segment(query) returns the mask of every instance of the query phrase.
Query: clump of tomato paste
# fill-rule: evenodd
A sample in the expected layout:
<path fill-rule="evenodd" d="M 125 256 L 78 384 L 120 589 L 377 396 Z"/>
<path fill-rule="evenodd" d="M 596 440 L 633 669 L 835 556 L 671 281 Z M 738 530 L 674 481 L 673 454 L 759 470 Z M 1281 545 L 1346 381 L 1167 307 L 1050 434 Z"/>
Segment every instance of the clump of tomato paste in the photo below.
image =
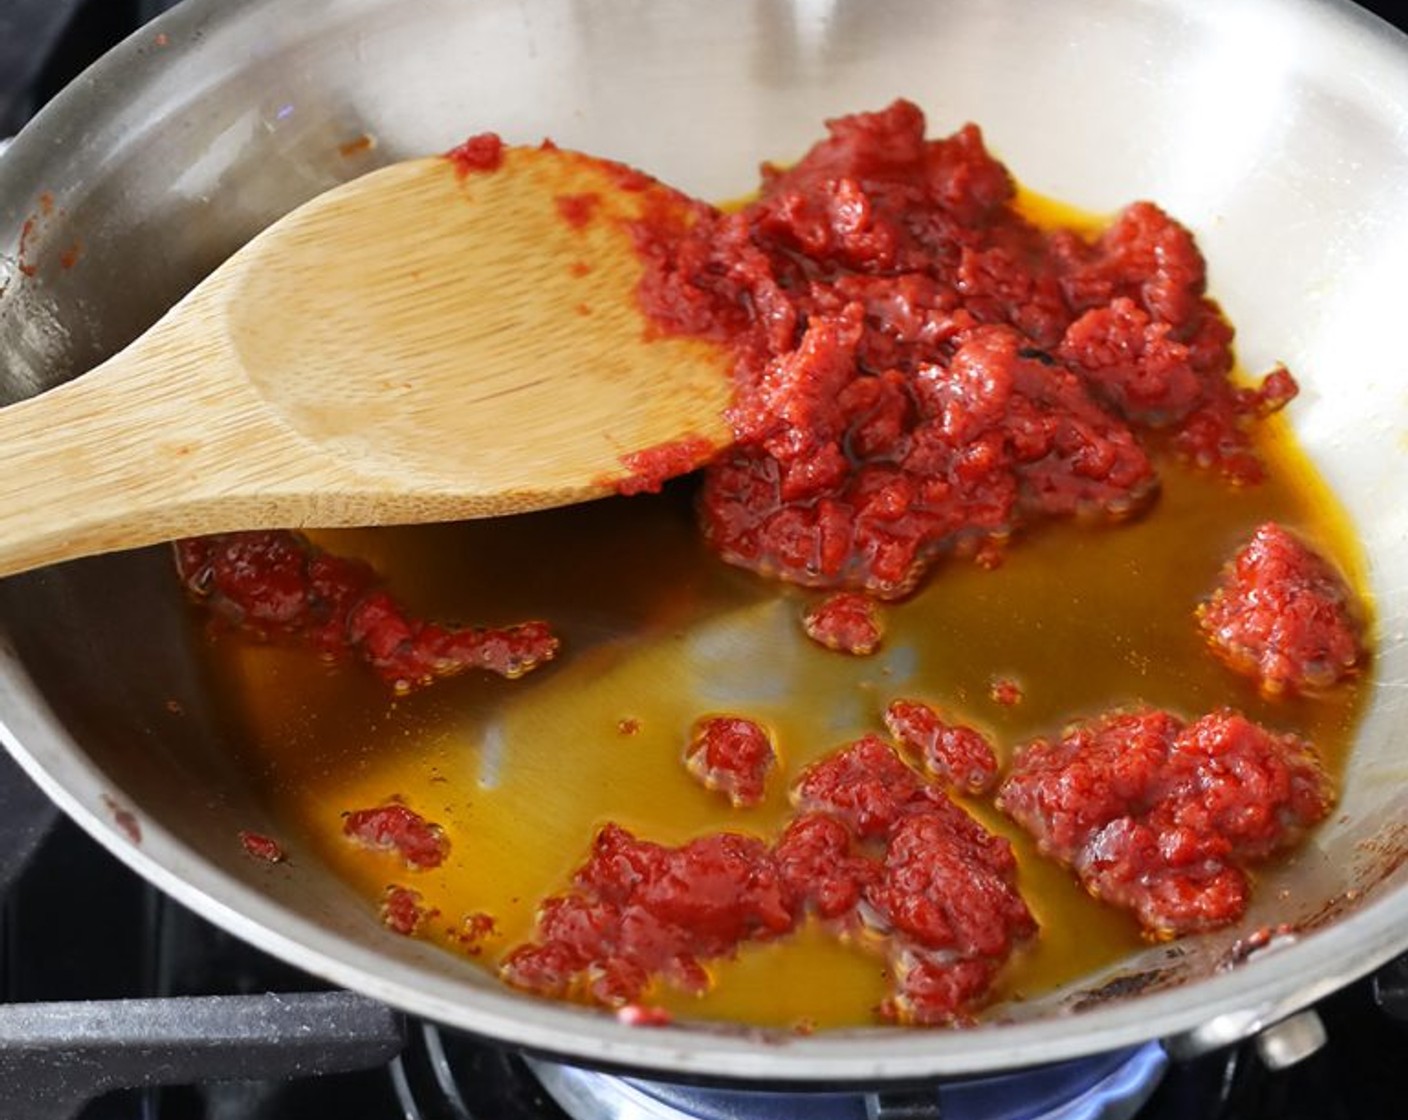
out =
<path fill-rule="evenodd" d="M 495 171 L 502 165 L 505 145 L 497 133 L 487 132 L 473 135 L 445 153 L 445 158 L 449 160 L 462 177 L 474 173 Z"/>
<path fill-rule="evenodd" d="M 904 1023 L 933 1025 L 963 1021 L 985 1001 L 1000 969 L 1015 948 L 1036 934 L 1037 925 L 1016 887 L 1017 864 L 1009 842 L 992 833 L 952 802 L 939 786 L 913 771 L 883 740 L 869 735 L 803 770 L 793 791 L 796 802 L 807 812 L 778 845 L 790 865 L 816 876 L 798 878 L 797 889 L 825 916 L 846 918 L 836 900 L 855 898 L 855 918 L 884 936 L 894 982 L 894 991 L 879 1010 L 883 1016 Z"/>
<path fill-rule="evenodd" d="M 883 837 L 913 805 L 927 800 L 930 791 L 919 774 L 904 762 L 891 746 L 875 735 L 865 735 L 844 749 L 806 767 L 793 786 L 793 799 L 801 810 L 824 812 L 840 821 L 852 835 L 862 840 Z"/>
<path fill-rule="evenodd" d="M 734 716 L 717 716 L 700 719 L 695 725 L 685 755 L 686 767 L 706 788 L 723 793 L 735 807 L 749 807 L 759 804 L 765 795 L 767 777 L 778 765 L 777 751 L 767 730 L 753 720 Z"/>
<path fill-rule="evenodd" d="M 775 846 L 774 854 L 792 897 L 803 913 L 814 914 L 842 929 L 858 924 L 861 903 L 868 889 L 880 880 L 881 870 L 876 860 L 860 852 L 852 832 L 840 818 L 823 811 L 808 811 L 804 809 L 789 822 Z"/>
<path fill-rule="evenodd" d="M 1251 886 L 1244 867 L 1288 846 L 1327 815 L 1335 799 L 1331 781 L 1311 746 L 1293 735 L 1277 735 L 1228 710 L 1215 712 L 1188 724 L 1166 711 L 1116 712 L 1076 726 L 1057 742 L 1039 739 L 1021 749 L 997 796 L 997 805 L 1036 838 L 1042 852 L 1072 867 L 1092 895 L 1133 911 L 1150 936 L 1171 937 L 1215 928 L 1236 921 L 1244 912 Z"/>
<path fill-rule="evenodd" d="M 449 840 L 442 828 L 400 802 L 393 801 L 383 805 L 348 812 L 343 815 L 343 832 L 345 836 L 370 849 L 395 852 L 409 869 L 426 870 L 439 866 L 449 854 Z"/>
<path fill-rule="evenodd" d="M 393 932 L 409 937 L 418 934 L 425 924 L 437 916 L 439 911 L 425 906 L 419 892 L 401 885 L 394 884 L 387 887 L 383 894 L 380 909 L 381 922 Z"/>
<path fill-rule="evenodd" d="M 888 598 L 905 595 L 938 556 L 969 551 L 992 564 L 1014 532 L 1040 518 L 1076 515 L 1102 521 L 1130 517 L 1151 501 L 1158 483 L 1139 433 L 1163 427 L 1184 456 L 1246 483 L 1262 475 L 1245 424 L 1290 400 L 1295 382 L 1280 369 L 1255 390 L 1232 387 L 1231 329 L 1205 293 L 1205 264 L 1189 232 L 1151 203 L 1131 205 L 1099 238 L 1039 229 L 1017 211 L 1015 183 L 970 124 L 947 138 L 926 140 L 922 111 L 903 99 L 883 110 L 828 121 L 829 136 L 787 170 L 766 167 L 758 200 L 736 213 L 702 208 L 691 223 L 641 224 L 636 235 L 648 271 L 639 296 L 648 315 L 664 330 L 732 341 L 738 350 L 735 448 L 705 469 L 700 511 L 705 537 L 726 560 L 811 587 L 857 587 Z"/>
<path fill-rule="evenodd" d="M 943 1024 L 965 1020 L 986 999 L 998 972 L 1015 946 L 1033 935 L 1037 926 L 1015 886 L 1016 865 L 1009 843 L 983 828 L 877 738 L 867 737 L 806 768 L 793 791 L 799 811 L 774 844 L 730 831 L 706 835 L 674 848 L 641 840 L 614 823 L 598 832 L 590 859 L 576 872 L 569 892 L 545 900 L 532 941 L 509 952 L 500 973 L 511 985 L 540 994 L 618 1007 L 637 1005 L 657 980 L 694 992 L 710 985 L 707 962 L 732 956 L 746 942 L 773 940 L 793 932 L 810 914 L 840 936 L 866 929 L 888 959 L 895 987 L 878 1011 L 883 1017 L 906 1023 Z"/>
<path fill-rule="evenodd" d="M 241 830 L 238 834 L 239 841 L 247 854 L 256 859 L 270 863 L 281 863 L 287 858 L 283 848 L 278 841 L 266 835 L 248 830 Z"/>
<path fill-rule="evenodd" d="M 734 833 L 715 833 L 672 848 L 641 840 L 617 825 L 607 825 L 597 834 L 590 859 L 575 873 L 572 892 L 546 900 L 539 913 L 535 941 L 512 950 L 501 964 L 501 974 L 509 984 L 545 995 L 585 999 L 612 1007 L 637 1003 L 657 975 L 687 990 L 704 991 L 710 983 L 702 961 L 732 954 L 743 941 L 771 939 L 791 931 L 796 920 L 786 888 L 764 841 Z"/>
<path fill-rule="evenodd" d="M 834 593 L 808 608 L 803 614 L 803 629 L 809 638 L 827 648 L 856 656 L 868 656 L 880 646 L 884 632 L 877 603 L 870 596 L 860 593 L 843 591 Z"/>
<path fill-rule="evenodd" d="M 885 725 L 895 741 L 919 757 L 929 773 L 968 794 L 988 793 L 997 782 L 998 766 L 993 744 L 982 733 L 964 725 L 947 723 L 932 707 L 919 701 L 896 699 L 888 705 L 884 714 Z"/>
<path fill-rule="evenodd" d="M 1259 527 L 1249 542 L 1234 555 L 1212 595 L 1198 608 L 1197 619 L 1213 651 L 1231 668 L 1256 680 L 1261 691 L 1270 696 L 1321 691 L 1354 674 L 1366 656 L 1362 625 L 1350 587 L 1327 560 L 1283 526 L 1270 522 Z"/>
<path fill-rule="evenodd" d="M 356 655 L 399 691 L 406 691 L 474 667 L 515 679 L 554 657 L 559 643 L 545 623 L 534 621 L 503 628 L 453 628 L 415 618 L 387 591 L 370 565 L 321 550 L 294 532 L 276 530 L 224 534 L 183 539 L 175 545 L 177 571 L 188 591 L 226 621 L 259 637 L 282 637 L 301 641 L 328 658 Z"/>

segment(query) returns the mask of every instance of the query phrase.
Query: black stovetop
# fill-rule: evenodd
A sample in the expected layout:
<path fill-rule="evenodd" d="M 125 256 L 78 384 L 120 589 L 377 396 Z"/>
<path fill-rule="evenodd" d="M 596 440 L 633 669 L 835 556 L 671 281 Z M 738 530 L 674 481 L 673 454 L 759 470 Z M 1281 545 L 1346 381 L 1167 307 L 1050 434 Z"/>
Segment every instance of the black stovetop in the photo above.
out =
<path fill-rule="evenodd" d="M 23 774 L 0 753 L 0 1062 L 0 1120 L 281 1120 L 335 1116 L 342 1120 L 567 1120 L 519 1055 L 493 1044 L 396 1014 L 366 998 L 333 989 L 212 927 L 133 875 L 54 810 Z M 1271 1072 L 1250 1043 L 1183 1064 L 1169 1062 L 1156 1088 L 1095 1111 L 1062 1111 L 1069 1120 L 1375 1120 L 1408 1114 L 1408 970 L 1407 957 L 1316 1005 L 1329 1040 L 1319 1052 L 1286 1070 Z M 11 133 L 82 67 L 126 33 L 174 4 L 174 0 L 0 0 L 0 139 Z M 928 1091 L 856 1096 L 855 1115 L 873 1120 L 927 1120 L 974 1112 L 934 1104 L 948 1097 Z M 819 1117 L 823 1104 L 803 1099 L 771 1106 L 768 1117 Z M 746 1118 L 740 1104 L 704 1095 L 713 1115 Z M 1025 1114 L 1008 1104 L 981 1115 L 1010 1120 Z M 1364 5 L 1394 20 L 1388 3 Z"/>

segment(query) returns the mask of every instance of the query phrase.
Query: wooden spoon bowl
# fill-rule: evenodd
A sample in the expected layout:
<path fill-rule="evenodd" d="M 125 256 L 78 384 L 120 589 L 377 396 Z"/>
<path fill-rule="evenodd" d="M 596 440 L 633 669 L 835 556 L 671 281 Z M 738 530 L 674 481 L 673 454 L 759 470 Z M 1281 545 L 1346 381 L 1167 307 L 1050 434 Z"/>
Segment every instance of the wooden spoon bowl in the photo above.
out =
<path fill-rule="evenodd" d="M 253 239 L 125 350 L 82 377 L 0 413 L 0 575 L 71 558 L 204 533 L 254 528 L 406 523 L 507 514 L 600 497 L 630 474 L 624 455 L 689 439 L 701 449 L 726 445 L 731 358 L 724 346 L 650 331 L 635 295 L 644 267 L 632 240 L 629 223 L 666 214 L 687 221 L 688 199 L 613 163 L 551 148 L 506 148 L 492 167 L 439 156 L 391 165 L 317 197 Z"/>

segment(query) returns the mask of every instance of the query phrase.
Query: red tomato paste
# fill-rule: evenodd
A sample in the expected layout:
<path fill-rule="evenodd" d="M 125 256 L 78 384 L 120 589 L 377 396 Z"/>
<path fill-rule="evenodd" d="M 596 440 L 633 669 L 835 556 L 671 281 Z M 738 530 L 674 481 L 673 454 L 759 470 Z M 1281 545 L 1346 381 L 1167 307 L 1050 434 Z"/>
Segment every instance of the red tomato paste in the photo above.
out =
<path fill-rule="evenodd" d="M 629 455 L 623 493 L 658 490 L 668 478 L 702 467 L 696 511 L 706 540 L 729 563 L 828 592 L 803 614 L 805 634 L 828 649 L 870 655 L 884 637 L 877 601 L 906 596 L 939 558 L 964 553 L 991 567 L 1026 526 L 1054 517 L 1110 522 L 1140 514 L 1160 487 L 1147 445 L 1152 434 L 1192 464 L 1244 486 L 1262 478 L 1250 426 L 1295 396 L 1295 380 L 1279 367 L 1252 388 L 1232 383 L 1232 330 L 1205 292 L 1205 264 L 1188 231 L 1150 202 L 1130 205 L 1098 236 L 1034 226 L 1017 208 L 1014 182 L 972 126 L 929 140 L 919 108 L 900 100 L 884 110 L 830 121 L 829 135 L 789 169 L 766 167 L 756 202 L 731 213 L 671 196 L 632 227 L 646 275 L 638 295 L 655 330 L 713 338 L 736 349 L 735 445 L 721 452 L 703 440 L 683 440 Z M 1014 852 L 947 796 L 989 794 L 1000 780 L 994 744 L 919 700 L 895 699 L 882 715 L 896 746 L 871 733 L 800 769 L 789 786 L 793 813 L 775 836 L 713 831 L 671 848 L 606 822 L 566 889 L 543 902 L 531 937 L 498 962 L 503 979 L 526 991 L 613 1007 L 624 1022 L 656 1026 L 670 1017 L 647 1001 L 660 983 L 698 994 L 710 987 L 709 964 L 812 923 L 880 955 L 891 987 L 879 1014 L 902 1024 L 963 1023 L 987 1001 L 1003 964 L 1038 928 L 1018 889 Z M 1223 709 L 1189 723 L 1169 711 L 1116 710 L 1020 748 L 997 792 L 997 806 L 1099 898 L 1132 912 L 1150 936 L 1178 936 L 1235 922 L 1247 905 L 1250 866 L 1285 848 L 1328 814 L 1335 794 L 1311 745 Z M 454 628 L 412 617 L 364 563 L 327 554 L 294 533 L 261 531 L 179 542 L 177 568 L 188 590 L 234 628 L 258 637 L 296 640 L 327 657 L 358 657 L 401 692 L 472 667 L 515 678 L 553 658 L 559 642 L 541 621 L 500 629 Z M 1320 691 L 1358 672 L 1366 658 L 1363 620 L 1346 585 L 1328 563 L 1286 529 L 1267 523 L 1233 560 L 1196 615 L 1215 654 L 1270 696 Z M 699 720 L 683 756 L 688 772 L 739 809 L 759 805 L 780 762 L 771 732 L 752 720 L 726 714 Z M 441 827 L 397 801 L 344 814 L 344 837 L 419 871 L 443 865 L 449 844 Z M 399 934 L 422 935 L 435 911 L 417 891 L 396 883 L 381 896 L 381 920 Z M 500 167 L 503 142 L 486 133 L 446 154 L 463 175 Z M 447 935 L 472 956 L 500 934 L 493 914 L 475 910 Z M 561 220 L 576 228 L 598 219 L 601 198 L 581 193 L 556 200 Z M 1021 681 L 993 676 L 988 697 L 1004 707 L 1023 701 Z M 645 193 L 658 185 L 632 168 L 613 166 L 615 186 Z M 241 841 L 256 858 L 281 858 L 275 842 L 248 832 Z M 620 736 L 639 735 L 640 719 L 619 719 Z"/>
<path fill-rule="evenodd" d="M 450 160 L 461 176 L 475 172 L 490 171 L 496 170 L 502 163 L 504 146 L 501 138 L 495 133 L 483 133 L 471 137 L 444 154 Z"/>
<path fill-rule="evenodd" d="M 259 636 L 295 638 L 327 657 L 358 656 L 400 692 L 470 668 L 484 669 L 512 679 L 553 658 L 559 644 L 545 623 L 533 621 L 501 629 L 447 627 L 412 617 L 380 584 L 374 571 L 362 562 L 329 554 L 289 531 L 259 531 L 183 539 L 176 544 L 177 572 L 189 591 L 229 623 Z"/>
<path fill-rule="evenodd" d="M 998 794 L 997 805 L 1036 837 L 1042 852 L 1072 867 L 1093 895 L 1134 912 L 1151 936 L 1176 936 L 1229 924 L 1243 914 L 1251 887 L 1243 867 L 1288 846 L 1327 815 L 1335 799 L 1332 784 L 1310 745 L 1291 735 L 1275 735 L 1233 712 L 1219 711 L 1187 724 L 1168 712 L 1147 710 L 1107 715 L 1074 728 L 1058 741 L 1036 740 L 1020 751 Z"/>
<path fill-rule="evenodd" d="M 674 849 L 638 839 L 620 826 L 607 825 L 597 835 L 590 860 L 574 875 L 573 892 L 546 900 L 540 912 L 535 942 L 515 949 L 505 959 L 501 972 L 510 984 L 543 994 L 578 997 L 613 1006 L 637 1003 L 657 974 L 688 990 L 705 990 L 709 982 L 701 960 L 730 954 L 744 941 L 777 937 L 793 929 L 794 918 L 788 894 L 765 842 L 734 833 L 710 834 Z"/>
<path fill-rule="evenodd" d="M 857 656 L 868 656 L 878 648 L 883 637 L 883 629 L 877 605 L 869 595 L 853 592 L 838 592 L 828 596 L 805 611 L 803 621 L 804 632 L 814 641 L 827 648 Z"/>
<path fill-rule="evenodd" d="M 1349 586 L 1325 559 L 1283 527 L 1270 522 L 1258 528 L 1249 543 L 1233 557 L 1220 584 L 1196 614 L 1213 651 L 1234 670 L 1254 678 L 1264 694 L 1311 693 L 1331 686 L 1356 672 L 1366 657 L 1362 622 Z"/>
<path fill-rule="evenodd" d="M 907 765 L 884 742 L 869 736 L 804 770 L 793 795 L 801 810 L 774 845 L 732 832 L 711 833 L 674 849 L 642 840 L 613 823 L 598 832 L 590 859 L 575 874 L 570 892 L 548 899 L 541 907 L 534 939 L 508 953 L 500 972 L 509 983 L 535 993 L 620 1007 L 637 1004 L 658 980 L 695 992 L 709 988 L 708 960 L 731 956 L 746 942 L 772 940 L 792 932 L 809 913 L 828 923 L 839 934 L 867 929 L 889 962 L 894 987 L 881 1015 L 905 1023 L 949 1023 L 964 1019 L 983 1002 L 1002 964 L 1015 945 L 1035 934 L 1037 925 L 1015 887 L 1016 863 L 1008 842 L 990 833 Z"/>
<path fill-rule="evenodd" d="M 384 805 L 345 813 L 343 817 L 343 832 L 345 836 L 371 849 L 396 852 L 409 869 L 424 870 L 440 866 L 449 852 L 449 842 L 442 829 L 403 804 L 392 802 Z"/>
<path fill-rule="evenodd" d="M 601 195 L 593 193 L 559 195 L 555 201 L 560 215 L 571 227 L 580 229 L 590 223 L 601 203 Z"/>
<path fill-rule="evenodd" d="M 425 907 L 420 892 L 400 885 L 392 885 L 387 887 L 383 895 L 380 911 L 382 922 L 392 931 L 405 936 L 413 936 L 420 931 L 424 923 L 436 916 L 437 910 Z"/>
<path fill-rule="evenodd" d="M 686 437 L 679 440 L 630 453 L 620 457 L 629 474 L 614 485 L 620 495 L 658 492 L 665 481 L 694 470 L 707 463 L 717 450 L 713 443 L 701 437 Z"/>
<path fill-rule="evenodd" d="M 701 719 L 694 727 L 692 738 L 685 754 L 686 767 L 706 788 L 724 793 L 735 807 L 753 806 L 762 801 L 768 776 L 778 765 L 777 753 L 766 730 L 754 721 L 737 717 L 720 716 Z"/>
<path fill-rule="evenodd" d="M 265 862 L 274 863 L 282 862 L 286 857 L 283 847 L 275 840 L 265 835 L 247 830 L 241 830 L 238 835 L 241 844 L 247 854 L 254 858 Z"/>
<path fill-rule="evenodd" d="M 1164 427 L 1185 456 L 1247 483 L 1261 476 L 1244 424 L 1284 404 L 1296 389 L 1281 369 L 1252 391 L 1230 384 L 1232 330 L 1205 294 L 1205 264 L 1188 231 L 1150 203 L 1131 205 L 1099 239 L 1034 227 L 1014 208 L 1015 184 L 971 124 L 946 139 L 926 140 L 922 111 L 901 100 L 884 110 L 831 120 L 828 137 L 788 170 L 766 167 L 757 201 L 735 213 L 700 206 L 692 224 L 641 225 L 636 235 L 648 270 L 640 298 L 651 319 L 664 330 L 727 340 L 738 348 L 738 400 L 731 414 L 737 447 L 706 470 L 700 513 L 706 538 L 726 560 L 805 585 L 862 588 L 890 598 L 908 593 L 937 556 L 973 551 L 990 564 L 1021 525 L 1050 516 L 1128 517 L 1149 502 L 1158 485 L 1140 433 Z"/>
<path fill-rule="evenodd" d="M 984 735 L 970 727 L 946 723 L 932 707 L 917 701 L 898 699 L 888 705 L 884 714 L 885 724 L 895 741 L 919 757 L 930 774 L 968 794 L 982 794 L 990 791 L 996 783 L 998 773 L 996 757 L 992 745 Z"/>

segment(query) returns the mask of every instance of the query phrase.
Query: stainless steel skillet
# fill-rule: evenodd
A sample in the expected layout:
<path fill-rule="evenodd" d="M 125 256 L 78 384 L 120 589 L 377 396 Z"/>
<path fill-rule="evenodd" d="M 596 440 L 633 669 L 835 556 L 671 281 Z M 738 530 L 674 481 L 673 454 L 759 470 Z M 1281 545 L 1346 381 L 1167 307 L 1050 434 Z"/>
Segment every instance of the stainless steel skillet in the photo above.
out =
<path fill-rule="evenodd" d="M 1097 210 L 1152 196 L 1196 229 L 1250 368 L 1285 359 L 1305 384 L 1292 416 L 1306 446 L 1345 501 L 1365 545 L 1382 635 L 1376 692 L 1336 815 L 1298 861 L 1268 884 L 1242 927 L 1170 949 L 1154 947 L 1074 989 L 1014 1007 L 979 1029 L 945 1033 L 860 1030 L 796 1039 L 701 1029 L 635 1030 L 588 1011 L 528 1000 L 428 946 L 388 934 L 346 886 L 308 859 L 267 874 L 227 841 L 265 817 L 226 745 L 162 549 L 70 565 L 0 583 L 0 717 L 7 745 L 53 798 L 138 871 L 221 925 L 313 972 L 431 1018 L 546 1052 L 690 1075 L 831 1081 L 979 1071 L 1091 1053 L 1159 1036 L 1201 1046 L 1253 1032 L 1408 948 L 1408 500 L 1408 359 L 1400 341 L 1402 273 L 1408 258 L 1408 43 L 1349 4 L 1303 0 L 1047 0 L 726 0 L 708 6 L 677 0 L 191 0 L 99 62 L 24 132 L 0 162 L 0 380 L 10 400 L 80 371 L 125 342 L 256 229 L 315 192 L 380 162 L 443 149 L 478 128 L 557 141 L 637 163 L 700 195 L 728 198 L 749 186 L 757 158 L 798 153 L 823 117 L 908 96 L 925 106 L 937 131 L 973 119 L 1031 187 Z M 1285 921 L 1303 929 L 1293 943 L 1222 969 L 1230 947 L 1251 929 Z"/>

